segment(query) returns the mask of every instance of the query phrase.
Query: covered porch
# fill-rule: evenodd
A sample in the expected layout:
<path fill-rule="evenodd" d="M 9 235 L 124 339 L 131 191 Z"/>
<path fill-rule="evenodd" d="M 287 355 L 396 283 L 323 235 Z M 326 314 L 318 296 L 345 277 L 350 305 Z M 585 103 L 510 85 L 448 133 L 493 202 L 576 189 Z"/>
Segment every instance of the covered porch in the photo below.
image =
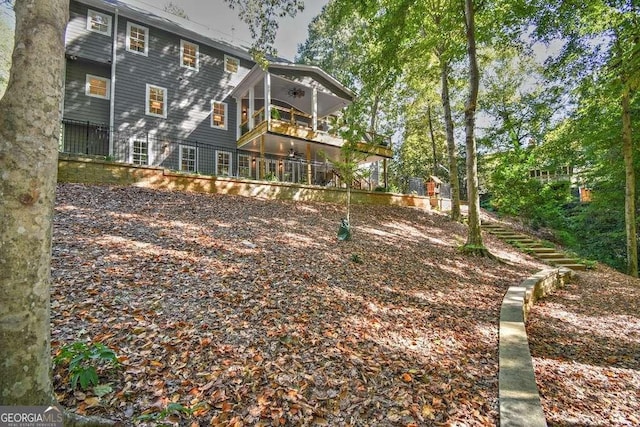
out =
<path fill-rule="evenodd" d="M 252 153 L 252 168 L 257 179 L 277 179 L 282 181 L 320 185 L 339 185 L 339 178 L 332 169 L 331 161 L 339 158 L 344 141 L 330 132 L 331 122 L 340 115 L 342 110 L 354 100 L 354 94 L 318 67 L 294 64 L 274 63 L 265 70 L 256 66 L 234 90 L 231 95 L 237 102 L 237 149 Z M 362 152 L 368 154 L 365 162 L 383 161 L 386 173 L 386 160 L 392 157 L 389 139 L 381 136 L 370 134 L 358 145 Z"/>

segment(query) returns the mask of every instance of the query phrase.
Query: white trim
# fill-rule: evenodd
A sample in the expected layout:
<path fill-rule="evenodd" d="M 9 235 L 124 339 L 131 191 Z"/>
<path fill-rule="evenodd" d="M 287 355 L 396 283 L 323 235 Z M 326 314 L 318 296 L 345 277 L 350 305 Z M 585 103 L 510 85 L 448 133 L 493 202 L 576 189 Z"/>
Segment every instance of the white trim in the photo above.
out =
<path fill-rule="evenodd" d="M 224 150 L 215 150 L 215 172 L 217 176 L 232 176 L 233 174 L 233 159 L 232 152 Z M 218 162 L 220 153 L 221 154 L 226 154 L 228 157 L 229 162 L 228 163 L 228 173 L 223 175 L 219 172 L 219 164 Z"/>
<path fill-rule="evenodd" d="M 234 74 L 239 72 L 240 66 L 240 61 L 238 58 L 228 55 L 224 54 L 224 71 L 230 73 Z M 231 71 L 227 68 L 229 61 L 234 61 L 237 63 L 237 67 L 236 71 Z"/>
<path fill-rule="evenodd" d="M 110 90 L 112 94 L 115 94 L 116 80 L 117 49 L 118 41 L 118 37 L 113 37 L 112 40 L 111 86 Z M 110 129 L 114 130 L 115 116 L 115 96 L 112 96 L 110 100 L 109 121 Z M 114 133 L 113 131 L 109 133 L 109 155 L 113 157 L 114 153 Z M 114 34 L 118 34 L 119 16 L 118 8 L 115 8 L 114 13 Z"/>
<path fill-rule="evenodd" d="M 106 36 L 111 37 L 112 33 L 112 18 L 110 15 L 91 9 L 87 9 L 87 16 L 86 29 L 92 32 L 95 32 Z M 94 22 L 93 17 L 100 17 L 106 21 L 107 29 L 106 31 L 102 31 L 98 29 L 92 28 L 92 23 Z"/>
<path fill-rule="evenodd" d="M 85 95 L 92 97 L 108 100 L 110 99 L 111 87 L 110 79 L 103 77 L 90 74 L 86 74 L 85 89 Z M 102 96 L 103 95 L 94 94 L 90 92 L 91 85 L 90 83 L 91 79 L 99 80 L 104 82 L 105 84 L 106 95 Z"/>
<path fill-rule="evenodd" d="M 238 153 L 237 163 L 238 165 L 237 175 L 241 178 L 246 178 L 251 179 L 252 177 L 252 156 L 248 154 L 246 154 Z M 241 163 L 240 159 L 245 157 L 248 161 L 248 165 L 247 167 L 248 171 L 248 175 L 243 175 L 240 171 Z"/>
<path fill-rule="evenodd" d="M 149 44 L 149 30 L 147 27 L 128 21 L 126 28 L 126 46 L 125 44 L 126 51 L 134 53 L 139 55 L 148 56 Z M 134 26 L 139 29 L 143 30 L 144 34 L 144 51 L 142 52 L 137 50 L 133 50 L 130 48 L 131 38 L 131 27 Z"/>
<path fill-rule="evenodd" d="M 187 40 L 181 39 L 180 42 L 180 56 L 179 60 L 180 62 L 180 67 L 181 67 L 196 71 L 199 70 L 199 45 L 195 43 L 191 42 Z M 184 60 L 184 46 L 186 43 L 195 47 L 195 66 L 185 65 Z"/>
<path fill-rule="evenodd" d="M 178 167 L 180 171 L 197 173 L 198 166 L 197 164 L 198 158 L 197 147 L 189 145 L 187 145 L 179 144 L 179 163 Z M 186 170 L 182 168 L 182 163 L 183 157 L 182 152 L 183 148 L 185 148 L 189 150 L 193 150 L 195 152 L 194 161 L 194 170 Z"/>
<path fill-rule="evenodd" d="M 210 124 L 212 128 L 227 130 L 228 128 L 228 104 L 225 102 L 214 100 L 211 101 L 211 105 L 210 112 L 211 110 L 210 120 Z M 214 104 L 220 104 L 224 106 L 224 126 L 219 126 L 214 124 Z"/>
<path fill-rule="evenodd" d="M 139 138 L 132 137 L 130 140 L 129 163 L 139 165 L 152 165 L 150 156 L 151 150 L 151 142 L 148 137 L 143 138 Z M 134 163 L 134 151 L 136 142 L 138 142 L 146 144 L 146 163 Z"/>
<path fill-rule="evenodd" d="M 167 113 L 168 93 L 167 89 L 156 85 L 148 84 L 147 82 L 146 86 L 145 101 L 145 114 L 151 116 L 165 118 L 167 117 Z M 151 88 L 159 89 L 163 91 L 163 114 L 158 114 L 150 111 L 150 92 Z"/>

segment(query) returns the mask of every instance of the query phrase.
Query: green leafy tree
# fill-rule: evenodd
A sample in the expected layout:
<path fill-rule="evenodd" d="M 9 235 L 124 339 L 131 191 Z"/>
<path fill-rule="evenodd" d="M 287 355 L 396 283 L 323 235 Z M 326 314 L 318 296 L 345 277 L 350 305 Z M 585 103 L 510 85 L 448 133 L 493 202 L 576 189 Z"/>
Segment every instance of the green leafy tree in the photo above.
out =
<path fill-rule="evenodd" d="M 597 0 L 586 2 L 574 0 L 548 3 L 541 0 L 532 0 L 528 3 L 531 20 L 536 26 L 535 34 L 539 40 L 547 42 L 555 38 L 563 38 L 566 42 L 560 55 L 554 60 L 550 69 L 574 87 L 583 82 L 596 81 L 605 88 L 605 92 L 616 98 L 619 105 L 617 116 L 621 118 L 618 132 L 625 172 L 625 218 L 627 257 L 627 272 L 633 276 L 638 277 L 638 258 L 636 204 L 636 179 L 634 153 L 634 139 L 631 109 L 640 81 L 640 6 L 636 1 L 630 0 L 611 1 Z"/>

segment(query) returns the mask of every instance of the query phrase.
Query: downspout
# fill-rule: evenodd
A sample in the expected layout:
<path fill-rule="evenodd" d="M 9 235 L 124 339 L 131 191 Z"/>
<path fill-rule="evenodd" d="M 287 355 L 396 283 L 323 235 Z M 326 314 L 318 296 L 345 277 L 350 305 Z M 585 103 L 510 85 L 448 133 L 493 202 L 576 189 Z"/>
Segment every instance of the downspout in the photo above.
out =
<path fill-rule="evenodd" d="M 116 7 L 114 13 L 113 37 L 112 50 L 111 73 L 110 103 L 109 128 L 110 129 L 109 136 L 109 156 L 113 158 L 114 156 L 114 137 L 115 111 L 115 97 L 116 75 L 117 49 L 118 25 L 118 10 Z"/>

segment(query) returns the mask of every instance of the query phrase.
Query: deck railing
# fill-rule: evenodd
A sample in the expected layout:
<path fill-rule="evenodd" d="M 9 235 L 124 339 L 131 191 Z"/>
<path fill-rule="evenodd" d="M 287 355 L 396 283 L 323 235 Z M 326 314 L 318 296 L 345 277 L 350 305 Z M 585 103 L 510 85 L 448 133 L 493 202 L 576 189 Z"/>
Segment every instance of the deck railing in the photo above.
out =
<path fill-rule="evenodd" d="M 172 170 L 216 176 L 226 176 L 327 186 L 335 184 L 334 175 L 329 164 L 325 162 L 309 162 L 300 158 L 278 157 L 266 155 L 263 159 L 259 153 L 216 145 L 201 141 L 160 136 L 144 132 L 137 133 L 116 131 L 103 124 L 64 119 L 61 124 L 59 151 L 65 153 L 99 157 L 118 162 L 141 165 L 159 166 Z M 109 153 L 109 139 L 113 138 L 113 152 Z"/>

